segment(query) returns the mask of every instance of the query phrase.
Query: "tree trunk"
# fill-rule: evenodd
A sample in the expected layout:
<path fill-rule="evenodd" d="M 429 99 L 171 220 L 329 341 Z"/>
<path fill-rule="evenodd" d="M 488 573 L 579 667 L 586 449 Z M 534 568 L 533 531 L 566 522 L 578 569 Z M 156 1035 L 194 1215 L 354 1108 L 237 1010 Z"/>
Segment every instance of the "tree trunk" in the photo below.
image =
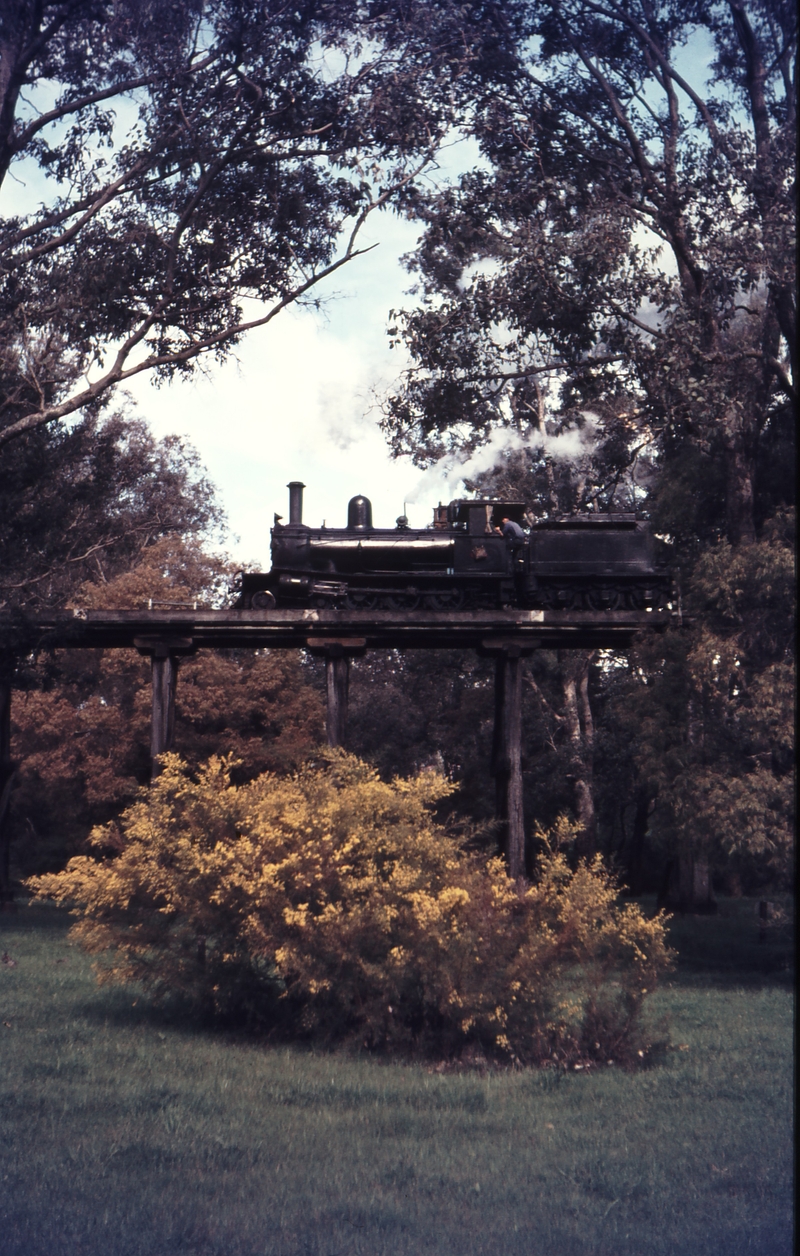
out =
<path fill-rule="evenodd" d="M 652 797 L 649 790 L 641 789 L 636 794 L 635 807 L 628 864 L 628 884 L 631 895 L 637 897 L 643 892 L 644 882 L 644 850 Z"/>
<path fill-rule="evenodd" d="M 741 422 L 737 414 L 731 411 L 726 417 L 725 423 L 726 477 L 726 529 L 728 542 L 735 546 L 755 543 L 753 467 L 752 459 L 747 456 Z"/>
<path fill-rule="evenodd" d="M 15 766 L 11 758 L 11 742 L 10 723 L 12 690 L 11 685 L 12 670 L 0 662 L 0 910 L 9 907 L 13 901 L 10 871 L 10 844 L 11 838 L 9 816 L 11 791 L 13 784 Z"/>
<path fill-rule="evenodd" d="M 678 906 L 681 912 L 687 912 L 697 914 L 712 914 L 718 909 L 713 893 L 708 856 L 696 852 L 687 847 L 678 852 Z"/>
<path fill-rule="evenodd" d="M 662 886 L 658 896 L 657 907 L 693 914 L 714 914 L 717 910 L 717 904 L 714 898 L 709 860 L 705 854 L 695 852 L 686 842 L 679 850 L 676 858 L 672 859 L 667 866 Z"/>
<path fill-rule="evenodd" d="M 716 903 L 713 897 L 709 859 L 693 837 L 686 833 L 679 840 L 674 880 L 668 905 L 677 906 L 681 912 L 708 913 L 716 911 Z M 705 760 L 705 712 L 706 706 L 704 692 L 696 692 L 689 697 L 687 713 L 687 738 L 693 761 L 701 767 Z"/>
<path fill-rule="evenodd" d="M 572 779 L 576 817 L 580 827 L 577 843 L 577 854 L 582 857 L 591 857 L 597 852 L 597 827 L 593 786 L 593 763 L 594 729 L 588 689 L 589 671 L 595 652 L 563 650 L 558 652 L 562 671 L 562 687 L 565 725 L 570 743 L 570 775 Z"/>

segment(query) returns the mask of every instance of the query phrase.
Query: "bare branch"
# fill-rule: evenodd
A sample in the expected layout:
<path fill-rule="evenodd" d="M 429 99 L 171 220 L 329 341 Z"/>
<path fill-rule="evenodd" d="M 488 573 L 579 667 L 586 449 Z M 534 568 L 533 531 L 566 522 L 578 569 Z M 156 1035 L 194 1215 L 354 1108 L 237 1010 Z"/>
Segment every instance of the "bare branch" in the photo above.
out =
<path fill-rule="evenodd" d="M 523 676 L 526 684 L 534 691 L 542 706 L 550 716 L 554 720 L 559 724 L 563 724 L 565 717 L 557 712 L 548 701 L 532 675 L 529 668 L 525 667 L 523 670 Z"/>

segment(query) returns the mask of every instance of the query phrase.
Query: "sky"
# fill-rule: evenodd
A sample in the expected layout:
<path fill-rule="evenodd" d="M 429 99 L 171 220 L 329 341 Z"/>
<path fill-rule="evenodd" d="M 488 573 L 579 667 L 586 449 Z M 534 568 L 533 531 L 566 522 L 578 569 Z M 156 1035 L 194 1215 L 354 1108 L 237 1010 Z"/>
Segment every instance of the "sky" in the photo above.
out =
<path fill-rule="evenodd" d="M 304 520 L 314 525 L 345 526 L 348 499 L 360 492 L 371 498 L 375 525 L 392 527 L 405 506 L 412 526 L 430 523 L 434 504 L 450 498 L 458 482 L 424 474 L 407 459 L 393 460 L 378 426 L 380 415 L 377 397 L 397 379 L 406 361 L 402 351 L 389 349 L 389 310 L 412 301 L 403 295 L 413 281 L 398 259 L 415 244 L 420 228 L 388 213 L 370 223 L 362 243 L 378 246 L 332 276 L 323 292 L 329 297 L 322 312 L 288 308 L 267 326 L 250 332 L 228 362 L 192 379 L 155 388 L 147 372 L 128 381 L 128 392 L 156 435 L 181 434 L 197 449 L 226 510 L 232 535 L 227 546 L 238 561 L 268 563 L 269 533 L 274 511 L 288 517 L 288 480 L 305 482 Z"/>
<path fill-rule="evenodd" d="M 287 307 L 268 326 L 251 330 L 222 366 L 210 359 L 193 376 L 156 387 L 147 371 L 127 381 L 125 391 L 157 437 L 178 434 L 196 449 L 228 517 L 229 532 L 224 548 L 236 562 L 269 567 L 269 531 L 275 512 L 288 517 L 288 480 L 306 483 L 304 518 L 308 523 L 345 526 L 348 500 L 359 492 L 371 498 L 375 525 L 392 527 L 404 508 L 413 527 L 431 523 L 433 506 L 462 492 L 461 476 L 419 471 L 409 459 L 393 460 L 379 428 L 379 398 L 398 379 L 407 360 L 402 349 L 389 350 L 389 310 L 414 303 L 406 294 L 414 281 L 399 259 L 413 249 L 422 228 L 387 211 L 371 216 L 359 236 L 359 248 L 375 246 L 328 278 L 312 295 L 325 298 L 322 311 Z M 52 196 L 52 186 L 34 161 L 21 160 L 0 190 L 0 213 L 30 213 Z M 477 147 L 463 140 L 439 154 L 439 177 L 478 160 Z M 36 98 L 39 109 L 47 107 L 50 100 Z"/>

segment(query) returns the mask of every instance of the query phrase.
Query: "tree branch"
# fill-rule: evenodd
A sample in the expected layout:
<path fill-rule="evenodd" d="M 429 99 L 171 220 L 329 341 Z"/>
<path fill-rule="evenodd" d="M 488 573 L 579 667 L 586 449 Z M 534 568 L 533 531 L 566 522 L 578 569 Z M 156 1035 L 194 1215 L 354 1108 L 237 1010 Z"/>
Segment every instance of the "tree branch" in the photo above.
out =
<path fill-rule="evenodd" d="M 610 10 L 606 10 L 600 5 L 588 5 L 593 9 L 625 24 L 636 33 L 657 61 L 663 75 L 673 81 L 689 98 L 698 110 L 706 126 L 710 137 L 723 151 L 727 150 L 724 138 L 720 133 L 712 117 L 704 100 L 699 95 L 674 67 L 658 43 L 636 19 L 630 11 L 609 0 Z M 650 3 L 644 6 L 648 19 L 652 21 Z"/>
<path fill-rule="evenodd" d="M 156 160 L 156 153 L 150 152 L 116 180 L 106 186 L 99 195 L 91 203 L 85 213 L 64 232 L 4 262 L 3 267 L 7 272 L 14 268 L 18 268 L 37 258 L 52 252 L 73 240 L 85 225 L 94 219 L 101 210 L 112 201 L 121 189 Z"/>
<path fill-rule="evenodd" d="M 74 413 L 94 401 L 111 387 L 144 371 L 188 362 L 252 329 L 266 325 L 284 309 L 297 300 L 307 291 L 350 261 L 371 251 L 378 245 L 372 245 L 363 249 L 354 249 L 352 237 L 345 253 L 339 258 L 290 291 L 262 317 L 234 324 L 172 353 L 154 355 L 126 369 L 124 365 L 136 347 L 159 320 L 165 302 L 160 302 L 125 341 L 119 350 L 111 369 L 79 393 L 60 403 L 27 415 L 0 431 L 0 448 L 16 437 Z"/>
<path fill-rule="evenodd" d="M 657 180 L 653 169 L 645 154 L 644 149 L 613 88 L 606 77 L 588 55 L 582 45 L 568 33 L 567 40 L 588 71 L 598 84 L 608 100 L 611 111 L 627 138 L 638 169 L 647 190 L 657 187 Z"/>
<path fill-rule="evenodd" d="M 11 158 L 22 150 L 39 131 L 52 122 L 58 121 L 89 106 L 158 82 L 170 83 L 189 74 L 194 75 L 212 65 L 221 55 L 218 50 L 209 54 L 197 63 L 184 66 L 166 79 L 160 74 L 145 75 L 122 81 L 104 89 L 67 101 L 40 115 L 25 127 L 12 141 L 9 148 Z M 0 169 L 0 180 L 4 172 Z"/>

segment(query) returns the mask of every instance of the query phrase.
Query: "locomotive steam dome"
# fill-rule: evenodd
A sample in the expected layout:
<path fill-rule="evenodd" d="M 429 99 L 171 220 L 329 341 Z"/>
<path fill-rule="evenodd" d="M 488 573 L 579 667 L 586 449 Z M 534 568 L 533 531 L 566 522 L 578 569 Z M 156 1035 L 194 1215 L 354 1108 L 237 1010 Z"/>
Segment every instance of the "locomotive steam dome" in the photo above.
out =
<path fill-rule="evenodd" d="M 364 531 L 373 529 L 371 500 L 360 494 L 350 499 L 348 504 L 347 529 L 352 530 Z"/>

